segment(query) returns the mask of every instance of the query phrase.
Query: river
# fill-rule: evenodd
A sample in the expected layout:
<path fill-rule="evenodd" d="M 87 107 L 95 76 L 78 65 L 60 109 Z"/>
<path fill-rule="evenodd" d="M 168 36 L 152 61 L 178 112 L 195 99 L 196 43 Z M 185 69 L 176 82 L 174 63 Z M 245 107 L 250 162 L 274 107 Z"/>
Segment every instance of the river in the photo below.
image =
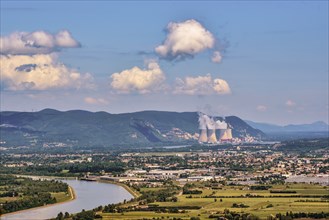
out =
<path fill-rule="evenodd" d="M 127 190 L 120 186 L 113 184 L 97 182 L 82 181 L 76 180 L 61 180 L 68 184 L 74 189 L 76 197 L 75 200 L 70 201 L 58 204 L 31 209 L 26 210 L 0 217 L 1 220 L 42 220 L 51 218 L 55 218 L 59 212 L 65 213 L 66 212 L 71 213 L 69 214 L 80 212 L 84 209 L 86 210 L 90 210 L 97 207 L 101 205 L 107 205 L 113 203 L 117 203 L 121 202 L 125 200 L 129 200 L 133 197 Z"/>

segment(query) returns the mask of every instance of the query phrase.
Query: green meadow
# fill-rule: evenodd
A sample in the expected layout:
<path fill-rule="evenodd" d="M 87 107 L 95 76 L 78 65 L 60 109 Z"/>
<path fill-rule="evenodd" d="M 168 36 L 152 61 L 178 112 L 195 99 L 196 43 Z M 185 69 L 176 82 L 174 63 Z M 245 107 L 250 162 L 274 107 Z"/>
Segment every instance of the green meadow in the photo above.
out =
<path fill-rule="evenodd" d="M 177 208 L 179 213 L 160 212 L 150 211 L 132 211 L 120 213 L 101 213 L 103 219 L 172 219 L 176 218 L 187 219 L 191 219 L 191 217 L 196 217 L 200 219 L 211 219 L 210 216 L 223 214 L 226 209 L 237 213 L 250 213 L 262 219 L 266 219 L 269 215 L 275 215 L 279 213 L 284 214 L 288 212 L 299 213 L 297 212 L 314 213 L 329 212 L 329 187 L 311 184 L 295 184 L 275 185 L 267 190 L 252 190 L 248 187 L 244 186 L 224 186 L 215 189 L 203 186 L 200 182 L 194 189 L 202 191 L 202 194 L 185 194 L 179 193 L 177 196 L 177 202 L 167 201 L 169 202 L 159 202 L 149 203 L 148 205 L 159 207 L 164 207 L 168 210 L 171 208 Z M 160 188 L 144 188 L 140 191 L 144 192 L 160 190 Z M 271 190 L 281 192 L 279 193 L 271 193 Z M 124 205 L 125 207 L 129 206 L 129 203 Z M 199 206 L 199 210 L 194 208 Z"/>

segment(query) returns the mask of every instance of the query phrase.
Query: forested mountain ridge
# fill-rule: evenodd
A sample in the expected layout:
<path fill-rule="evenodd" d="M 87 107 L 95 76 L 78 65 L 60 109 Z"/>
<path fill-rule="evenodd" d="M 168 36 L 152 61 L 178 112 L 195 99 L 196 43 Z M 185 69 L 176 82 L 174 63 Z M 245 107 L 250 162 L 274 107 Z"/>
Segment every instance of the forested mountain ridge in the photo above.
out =
<path fill-rule="evenodd" d="M 91 112 L 79 110 L 64 111 L 64 112 L 51 109 L 45 109 L 38 112 L 18 112 L 8 111 L 0 112 L 0 138 L 3 143 L 15 145 L 30 144 L 38 145 L 46 143 L 54 143 L 59 142 L 74 145 L 93 146 L 134 145 L 149 144 L 162 145 L 174 143 L 197 143 L 198 131 L 198 112 L 186 112 L 144 111 L 131 113 L 113 114 L 105 112 Z M 264 137 L 264 133 L 250 126 L 241 119 L 235 116 L 229 116 L 224 119 L 233 127 L 233 136 L 236 137 L 252 136 L 260 138 Z"/>

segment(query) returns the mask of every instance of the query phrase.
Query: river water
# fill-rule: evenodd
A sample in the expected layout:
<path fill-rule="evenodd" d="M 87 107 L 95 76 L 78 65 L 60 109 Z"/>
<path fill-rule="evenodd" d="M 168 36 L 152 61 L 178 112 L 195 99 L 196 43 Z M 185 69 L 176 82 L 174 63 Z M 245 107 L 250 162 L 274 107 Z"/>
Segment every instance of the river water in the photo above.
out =
<path fill-rule="evenodd" d="M 75 191 L 76 199 L 74 200 L 59 204 L 32 209 L 19 212 L 0 217 L 1 220 L 42 220 L 56 217 L 59 212 L 63 213 L 67 212 L 71 214 L 83 211 L 81 209 L 89 210 L 97 207 L 101 205 L 107 205 L 113 203 L 117 203 L 121 202 L 125 200 L 129 200 L 133 197 L 127 190 L 120 186 L 113 184 L 104 183 L 98 182 L 94 182 L 74 180 L 64 180 L 62 181 L 68 183 Z"/>

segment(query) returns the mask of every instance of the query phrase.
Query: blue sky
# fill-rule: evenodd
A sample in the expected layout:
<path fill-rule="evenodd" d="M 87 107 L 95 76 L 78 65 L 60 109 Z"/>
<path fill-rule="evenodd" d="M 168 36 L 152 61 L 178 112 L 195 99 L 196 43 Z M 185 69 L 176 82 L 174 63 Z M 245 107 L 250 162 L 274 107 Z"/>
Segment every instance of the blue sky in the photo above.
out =
<path fill-rule="evenodd" d="M 82 109 L 93 111 L 106 111 L 111 113 L 130 112 L 144 110 L 201 111 L 216 115 L 236 115 L 244 119 L 278 124 L 307 123 L 320 120 L 328 123 L 328 1 L 160 1 L 156 2 L 144 1 L 46 1 L 1 1 L 1 110 L 37 111 L 46 108 L 53 108 L 61 110 Z M 218 58 L 212 60 L 217 52 Z"/>

